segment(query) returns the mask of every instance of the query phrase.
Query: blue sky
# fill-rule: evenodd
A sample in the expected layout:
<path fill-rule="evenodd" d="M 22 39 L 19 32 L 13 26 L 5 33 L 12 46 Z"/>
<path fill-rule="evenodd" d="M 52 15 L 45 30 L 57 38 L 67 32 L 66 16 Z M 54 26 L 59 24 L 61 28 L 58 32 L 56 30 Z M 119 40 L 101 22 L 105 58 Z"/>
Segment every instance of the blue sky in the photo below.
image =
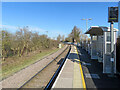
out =
<path fill-rule="evenodd" d="M 13 33 L 17 30 L 17 27 L 20 27 L 29 26 L 30 30 L 39 32 L 39 34 L 48 34 L 49 37 L 57 37 L 58 35 L 59 34 L 67 36 L 71 31 L 75 25 L 79 28 L 84 32 L 86 31 L 86 22 L 80 19 L 85 18 L 91 18 L 93 19 L 88 22 L 88 28 L 91 26 L 107 26 L 111 25 L 108 22 L 108 7 L 117 6 L 118 6 L 118 2 L 55 2 L 57 3 L 53 2 L 3 2 L 2 5 L 2 24 L 4 28 Z M 113 27 L 118 28 L 118 24 L 116 22 Z M 45 32 L 48 31 L 48 33 Z"/>

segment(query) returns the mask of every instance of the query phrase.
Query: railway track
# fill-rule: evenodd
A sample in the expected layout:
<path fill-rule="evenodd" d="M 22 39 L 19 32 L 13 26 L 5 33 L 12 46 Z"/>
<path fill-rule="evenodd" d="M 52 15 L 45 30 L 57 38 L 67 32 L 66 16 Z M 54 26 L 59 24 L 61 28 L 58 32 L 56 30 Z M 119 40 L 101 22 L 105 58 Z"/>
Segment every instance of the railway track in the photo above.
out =
<path fill-rule="evenodd" d="M 17 88 L 20 90 L 26 88 L 37 88 L 46 89 L 51 88 L 51 87 L 55 80 L 64 62 L 70 50 L 70 46 L 68 46 L 65 50 L 54 59 L 49 63 L 41 70 L 37 73 L 30 79 L 24 83 L 21 87 Z"/>

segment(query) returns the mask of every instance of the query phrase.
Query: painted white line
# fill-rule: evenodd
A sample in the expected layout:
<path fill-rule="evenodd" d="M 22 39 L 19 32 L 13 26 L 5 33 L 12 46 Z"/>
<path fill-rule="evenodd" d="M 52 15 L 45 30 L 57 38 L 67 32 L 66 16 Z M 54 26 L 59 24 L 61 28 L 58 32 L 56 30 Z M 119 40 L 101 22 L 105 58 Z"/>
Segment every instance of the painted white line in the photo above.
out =
<path fill-rule="evenodd" d="M 91 63 L 88 63 L 82 62 L 82 65 L 91 65 Z"/>
<path fill-rule="evenodd" d="M 65 66 L 69 56 L 71 52 L 72 51 L 70 51 L 67 58 L 66 59 L 66 60 L 60 72 L 53 85 L 51 89 L 52 90 L 53 90 L 53 89 L 55 86 L 63 70 Z"/>
<path fill-rule="evenodd" d="M 97 74 L 85 74 L 86 78 L 91 78 L 100 79 L 99 75 Z"/>
<path fill-rule="evenodd" d="M 80 52 L 79 55 L 82 55 Z"/>

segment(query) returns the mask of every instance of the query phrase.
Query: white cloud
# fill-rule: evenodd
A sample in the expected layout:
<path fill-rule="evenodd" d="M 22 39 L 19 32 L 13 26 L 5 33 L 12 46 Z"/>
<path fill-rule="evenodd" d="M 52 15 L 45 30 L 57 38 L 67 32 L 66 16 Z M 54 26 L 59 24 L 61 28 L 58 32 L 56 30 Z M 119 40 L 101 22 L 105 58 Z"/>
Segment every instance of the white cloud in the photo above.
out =
<path fill-rule="evenodd" d="M 38 32 L 40 34 L 47 34 L 49 38 L 50 37 L 53 38 L 53 37 L 57 37 L 60 33 L 60 35 L 64 35 L 67 36 L 67 33 L 63 32 L 65 31 L 59 30 L 45 30 L 35 26 L 30 25 L 28 26 L 29 30 L 29 31 L 34 32 Z M 4 29 L 2 30 L 7 30 L 7 31 L 15 33 L 18 29 L 19 31 L 19 28 L 23 28 L 25 26 L 19 26 L 5 25 L 0 25 L 0 28 Z"/>
<path fill-rule="evenodd" d="M 29 26 L 29 30 L 35 32 L 40 32 L 45 33 L 45 30 L 42 29 L 38 27 L 33 26 Z"/>
<path fill-rule="evenodd" d="M 6 25 L 0 25 L 0 28 L 5 29 L 3 30 L 11 31 L 11 30 L 15 32 L 16 31 L 20 28 L 24 28 L 19 26 Z M 38 27 L 32 26 L 28 26 L 30 31 L 35 32 L 40 32 L 44 33 L 46 31 Z"/>
<path fill-rule="evenodd" d="M 0 25 L 0 28 L 5 29 L 17 30 L 18 28 L 19 27 L 7 25 Z"/>

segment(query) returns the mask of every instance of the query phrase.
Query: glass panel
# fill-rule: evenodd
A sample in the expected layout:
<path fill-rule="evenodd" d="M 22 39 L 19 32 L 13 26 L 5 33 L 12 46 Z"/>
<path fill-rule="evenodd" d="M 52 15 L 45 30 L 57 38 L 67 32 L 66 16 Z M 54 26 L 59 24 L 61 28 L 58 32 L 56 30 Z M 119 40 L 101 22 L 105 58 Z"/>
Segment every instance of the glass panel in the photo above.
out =
<path fill-rule="evenodd" d="M 111 52 L 111 44 L 107 44 L 106 47 L 106 52 L 109 53 Z"/>
<path fill-rule="evenodd" d="M 96 41 L 97 40 L 97 36 L 92 36 L 92 40 Z"/>
<path fill-rule="evenodd" d="M 107 39 L 107 41 L 110 42 L 110 32 L 108 32 L 106 33 Z"/>

